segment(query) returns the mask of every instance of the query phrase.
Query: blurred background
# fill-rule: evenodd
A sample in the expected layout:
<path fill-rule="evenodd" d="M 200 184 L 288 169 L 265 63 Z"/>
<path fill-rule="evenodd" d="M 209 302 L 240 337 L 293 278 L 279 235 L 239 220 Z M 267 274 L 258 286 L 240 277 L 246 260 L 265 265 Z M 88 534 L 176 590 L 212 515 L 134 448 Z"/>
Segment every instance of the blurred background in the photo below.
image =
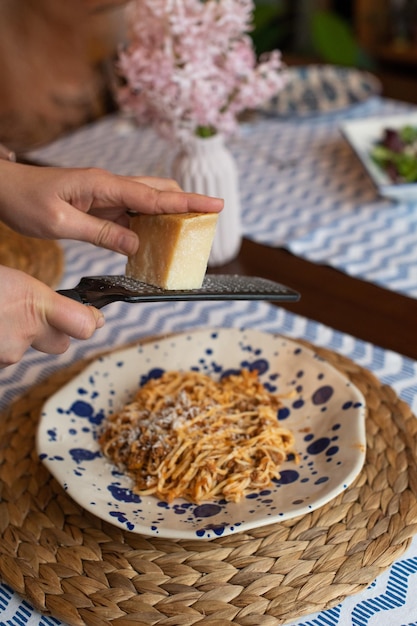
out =
<path fill-rule="evenodd" d="M 255 13 L 256 27 L 253 37 L 258 51 L 274 47 L 282 49 L 287 64 L 302 64 L 320 62 L 355 67 L 371 71 L 381 79 L 385 96 L 417 103 L 417 0 L 257 0 Z"/>
<path fill-rule="evenodd" d="M 115 76 L 114 62 L 118 47 L 126 41 L 125 10 L 128 0 L 72 0 L 66 4 L 53 0 L 0 0 L 0 140 L 18 152 L 38 146 L 114 110 L 115 106 L 112 93 Z M 384 96 L 417 103 L 417 0 L 256 0 L 253 40 L 258 54 L 276 48 L 282 51 L 284 61 L 289 65 L 303 65 L 313 63 L 325 63 L 355 67 L 370 71 L 381 79 Z"/>

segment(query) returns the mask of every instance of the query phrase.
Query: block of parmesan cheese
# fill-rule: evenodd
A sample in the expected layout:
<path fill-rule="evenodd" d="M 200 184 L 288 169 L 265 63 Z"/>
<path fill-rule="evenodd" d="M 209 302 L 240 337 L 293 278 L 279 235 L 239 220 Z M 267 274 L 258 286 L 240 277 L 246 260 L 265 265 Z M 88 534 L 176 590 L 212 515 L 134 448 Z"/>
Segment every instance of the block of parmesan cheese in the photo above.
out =
<path fill-rule="evenodd" d="M 184 213 L 186 214 L 136 215 L 130 218 L 130 228 L 139 235 L 139 247 L 137 253 L 129 257 L 126 266 L 126 275 L 147 283 L 169 290 L 197 289 L 201 287 L 205 275 L 218 217 L 217 213 Z"/>

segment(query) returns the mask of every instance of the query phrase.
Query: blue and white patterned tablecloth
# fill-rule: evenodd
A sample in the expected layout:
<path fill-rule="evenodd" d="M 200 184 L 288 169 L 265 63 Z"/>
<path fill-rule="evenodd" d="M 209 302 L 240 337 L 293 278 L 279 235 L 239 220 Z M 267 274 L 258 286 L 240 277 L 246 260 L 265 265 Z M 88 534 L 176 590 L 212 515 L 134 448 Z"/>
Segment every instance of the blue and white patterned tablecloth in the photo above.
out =
<path fill-rule="evenodd" d="M 259 117 L 242 126 L 240 135 L 229 142 L 236 159 L 240 175 L 244 236 L 269 246 L 282 246 L 314 262 L 329 264 L 350 274 L 412 297 L 417 297 L 417 204 L 397 204 L 380 198 L 367 174 L 340 131 L 340 125 L 344 120 L 404 113 L 416 108 L 412 105 L 376 97 L 347 110 L 305 119 L 284 119 Z M 116 115 L 105 118 L 29 154 L 40 162 L 68 166 L 99 166 L 124 174 L 169 175 L 173 150 L 150 129 L 137 129 L 124 118 Z"/>
<path fill-rule="evenodd" d="M 373 372 L 382 382 L 389 384 L 417 413 L 417 363 L 400 355 L 375 346 L 269 304 L 256 302 L 211 302 L 191 303 L 176 302 L 159 304 L 153 303 L 136 305 L 119 303 L 105 307 L 106 325 L 88 342 L 73 341 L 68 351 L 61 356 L 52 356 L 30 351 L 19 364 L 0 371 L 0 410 L 55 370 L 112 347 L 116 348 L 141 337 L 200 327 L 247 327 L 308 340 L 317 345 L 337 351 Z M 378 622 L 378 626 L 407 625 L 415 624 L 417 617 L 417 595 L 411 591 L 417 583 L 417 538 L 402 558 L 359 595 L 350 597 L 337 607 L 295 622 L 299 626 L 369 626 Z M 66 241 L 62 243 L 65 252 L 66 270 L 60 288 L 73 287 L 83 275 L 123 272 L 125 259 L 118 255 L 83 243 Z M 41 615 L 7 586 L 0 584 L 0 626 L 56 626 L 62 624 L 57 620 Z"/>

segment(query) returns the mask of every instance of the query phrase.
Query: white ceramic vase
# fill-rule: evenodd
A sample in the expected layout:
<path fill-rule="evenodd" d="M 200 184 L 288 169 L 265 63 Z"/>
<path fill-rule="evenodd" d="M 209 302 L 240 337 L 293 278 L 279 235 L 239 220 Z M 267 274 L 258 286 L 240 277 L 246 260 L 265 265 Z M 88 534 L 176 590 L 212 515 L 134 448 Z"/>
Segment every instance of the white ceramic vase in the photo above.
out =
<path fill-rule="evenodd" d="M 198 193 L 223 198 L 224 202 L 224 207 L 219 217 L 209 261 L 209 266 L 213 267 L 225 264 L 236 257 L 240 249 L 242 239 L 240 193 L 237 167 L 233 156 L 225 144 L 224 137 L 219 134 L 207 138 L 193 137 L 178 153 L 174 159 L 172 166 L 172 176 L 185 191 Z"/>

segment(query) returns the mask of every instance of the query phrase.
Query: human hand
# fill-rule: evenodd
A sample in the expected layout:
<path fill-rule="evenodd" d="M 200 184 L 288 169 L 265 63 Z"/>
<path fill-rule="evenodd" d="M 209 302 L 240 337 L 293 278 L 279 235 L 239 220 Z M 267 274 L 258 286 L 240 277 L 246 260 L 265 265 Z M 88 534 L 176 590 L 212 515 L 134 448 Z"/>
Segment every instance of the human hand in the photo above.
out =
<path fill-rule="evenodd" d="M 134 254 L 138 246 L 138 237 L 127 228 L 127 210 L 140 213 L 219 212 L 224 205 L 221 199 L 183 192 L 175 181 L 161 178 L 120 176 L 95 168 L 62 168 L 30 166 L 2 161 L 0 165 L 0 218 L 13 229 L 25 235 L 41 238 L 54 239 L 66 238 L 84 241 L 128 255 Z"/>
<path fill-rule="evenodd" d="M 17 363 L 30 346 L 42 352 L 57 354 L 65 352 L 69 346 L 70 338 L 89 339 L 96 330 L 104 325 L 104 318 L 101 312 L 93 307 L 83 305 L 56 293 L 43 283 L 18 270 L 0 266 L 0 282 L 1 286 L 0 297 L 0 368 Z"/>

